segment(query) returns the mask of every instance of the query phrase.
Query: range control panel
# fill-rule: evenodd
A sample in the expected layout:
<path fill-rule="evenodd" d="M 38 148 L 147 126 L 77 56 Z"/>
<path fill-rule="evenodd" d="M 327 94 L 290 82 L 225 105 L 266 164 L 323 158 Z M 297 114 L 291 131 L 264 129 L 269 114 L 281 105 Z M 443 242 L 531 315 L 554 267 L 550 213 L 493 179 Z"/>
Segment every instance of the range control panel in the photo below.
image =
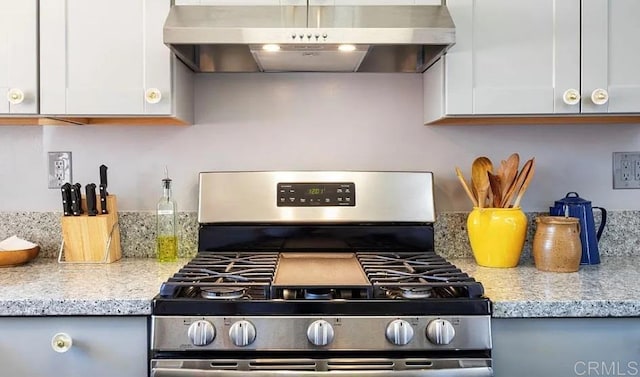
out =
<path fill-rule="evenodd" d="M 355 184 L 351 182 L 332 182 L 330 183 L 325 182 L 321 183 L 277 183 L 277 207 L 300 207 L 323 206 L 355 206 L 356 201 Z"/>

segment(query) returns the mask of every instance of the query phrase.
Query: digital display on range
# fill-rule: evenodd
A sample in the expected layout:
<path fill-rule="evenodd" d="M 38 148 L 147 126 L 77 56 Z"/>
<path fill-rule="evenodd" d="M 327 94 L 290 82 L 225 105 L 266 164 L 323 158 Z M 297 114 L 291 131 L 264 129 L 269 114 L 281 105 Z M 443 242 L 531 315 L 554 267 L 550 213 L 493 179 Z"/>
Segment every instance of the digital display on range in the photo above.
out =
<path fill-rule="evenodd" d="M 323 206 L 355 206 L 356 197 L 355 192 L 355 184 L 352 182 L 333 182 L 311 183 L 287 183 L 283 182 L 277 184 L 277 207 L 300 207 Z"/>
<path fill-rule="evenodd" d="M 324 188 L 314 187 L 315 188 L 311 188 L 307 189 L 306 193 L 309 195 L 321 195 L 325 193 L 325 189 Z"/>

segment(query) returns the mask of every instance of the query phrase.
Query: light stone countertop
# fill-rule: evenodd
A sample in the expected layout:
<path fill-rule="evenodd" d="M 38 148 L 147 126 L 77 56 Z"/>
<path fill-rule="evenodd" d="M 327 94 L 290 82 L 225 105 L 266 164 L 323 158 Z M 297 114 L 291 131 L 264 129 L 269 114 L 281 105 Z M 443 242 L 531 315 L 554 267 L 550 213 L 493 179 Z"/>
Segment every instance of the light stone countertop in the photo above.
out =
<path fill-rule="evenodd" d="M 189 260 L 185 259 L 169 263 L 160 263 L 151 258 L 124 258 L 111 264 L 59 264 L 56 259 L 46 258 L 38 258 L 24 265 L 0 269 L 0 316 L 90 315 L 151 315 L 151 301 L 158 292 L 162 283 L 171 276 Z"/>
<path fill-rule="evenodd" d="M 149 315 L 151 311 L 151 301 L 158 292 L 161 284 L 189 260 L 184 258 L 172 263 L 160 263 L 152 258 L 125 258 L 112 264 L 58 264 L 55 259 L 39 258 L 25 265 L 0 269 L 0 316 L 93 315 Z M 493 301 L 493 316 L 501 318 L 542 317 L 615 317 L 640 316 L 640 257 L 603 257 L 600 266 L 582 266 L 578 273 L 552 273 L 539 271 L 530 263 L 507 269 L 478 267 L 471 258 L 449 260 L 485 286 L 485 295 Z"/>
<path fill-rule="evenodd" d="M 579 271 L 574 273 L 557 273 L 538 271 L 532 262 L 522 264 L 515 268 L 490 268 L 478 266 L 473 259 L 450 259 L 450 261 L 482 283 L 485 289 L 485 294 L 493 303 L 493 317 L 500 318 L 545 317 L 621 317 L 640 316 L 640 256 L 629 256 L 625 257 L 602 257 L 599 265 L 581 266 Z"/>

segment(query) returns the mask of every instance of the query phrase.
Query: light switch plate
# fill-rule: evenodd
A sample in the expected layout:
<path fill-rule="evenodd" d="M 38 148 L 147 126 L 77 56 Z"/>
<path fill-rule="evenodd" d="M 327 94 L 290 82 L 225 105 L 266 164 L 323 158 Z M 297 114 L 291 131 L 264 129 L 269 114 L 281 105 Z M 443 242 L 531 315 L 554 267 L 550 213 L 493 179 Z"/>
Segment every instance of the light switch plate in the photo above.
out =
<path fill-rule="evenodd" d="M 640 152 L 613 152 L 613 189 L 640 189 Z"/>

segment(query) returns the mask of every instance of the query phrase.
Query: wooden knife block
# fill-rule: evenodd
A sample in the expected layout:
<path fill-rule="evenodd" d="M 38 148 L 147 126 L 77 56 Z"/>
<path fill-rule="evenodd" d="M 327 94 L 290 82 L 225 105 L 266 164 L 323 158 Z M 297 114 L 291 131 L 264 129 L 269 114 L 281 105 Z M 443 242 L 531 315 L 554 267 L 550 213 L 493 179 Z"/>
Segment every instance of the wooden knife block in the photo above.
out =
<path fill-rule="evenodd" d="M 88 216 L 86 206 L 86 199 L 82 199 L 83 214 L 79 216 L 63 216 L 61 220 L 62 228 L 63 243 L 64 262 L 86 262 L 101 263 L 99 262 L 111 263 L 121 258 L 120 230 L 118 225 L 117 202 L 115 195 L 107 195 L 107 208 L 109 213 L 104 215 Z M 101 209 L 99 197 L 98 198 L 98 212 Z M 109 244 L 108 250 L 106 250 L 107 244 Z"/>

